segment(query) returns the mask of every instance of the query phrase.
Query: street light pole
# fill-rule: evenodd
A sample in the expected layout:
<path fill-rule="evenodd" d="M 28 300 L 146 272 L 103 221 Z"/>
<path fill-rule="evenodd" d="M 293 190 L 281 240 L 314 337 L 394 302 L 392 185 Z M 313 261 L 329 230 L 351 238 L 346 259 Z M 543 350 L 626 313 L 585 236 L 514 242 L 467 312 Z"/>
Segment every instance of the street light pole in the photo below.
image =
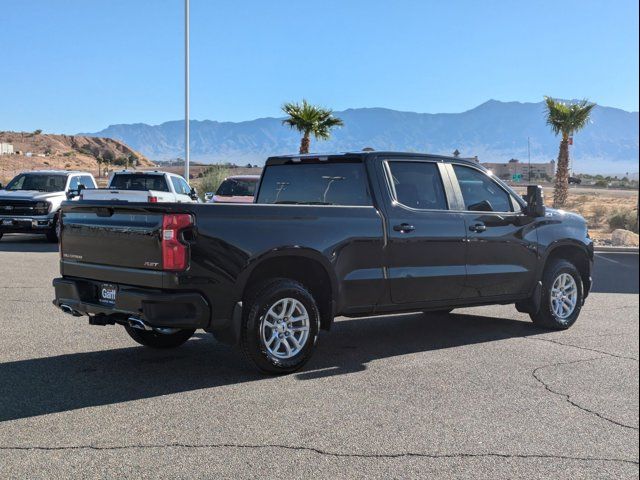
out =
<path fill-rule="evenodd" d="M 530 138 L 529 136 L 527 140 L 528 142 L 528 183 L 531 183 L 531 163 L 530 144 Z"/>
<path fill-rule="evenodd" d="M 185 165 L 184 174 L 185 180 L 189 181 L 190 151 L 190 132 L 189 119 L 190 115 L 189 106 L 190 101 L 189 80 L 189 72 L 190 68 L 189 61 L 189 34 L 190 2 L 189 0 L 185 0 Z"/>

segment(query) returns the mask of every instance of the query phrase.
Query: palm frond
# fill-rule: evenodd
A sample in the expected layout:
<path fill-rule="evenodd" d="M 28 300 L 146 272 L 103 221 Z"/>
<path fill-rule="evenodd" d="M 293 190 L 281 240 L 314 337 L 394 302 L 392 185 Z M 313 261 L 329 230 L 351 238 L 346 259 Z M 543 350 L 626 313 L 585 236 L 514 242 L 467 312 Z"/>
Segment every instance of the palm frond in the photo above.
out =
<path fill-rule="evenodd" d="M 552 129 L 556 135 L 561 134 L 567 137 L 572 135 L 586 126 L 590 117 L 592 111 L 596 104 L 592 103 L 585 99 L 578 102 L 566 103 L 549 97 L 545 97 L 545 106 L 546 122 Z"/>
<path fill-rule="evenodd" d="M 310 104 L 304 98 L 301 103 L 291 102 L 283 104 L 282 111 L 289 116 L 282 121 L 282 123 L 307 135 L 312 135 L 316 138 L 325 140 L 330 138 L 330 130 L 335 127 L 344 125 L 342 120 L 334 116 L 332 110 Z"/>

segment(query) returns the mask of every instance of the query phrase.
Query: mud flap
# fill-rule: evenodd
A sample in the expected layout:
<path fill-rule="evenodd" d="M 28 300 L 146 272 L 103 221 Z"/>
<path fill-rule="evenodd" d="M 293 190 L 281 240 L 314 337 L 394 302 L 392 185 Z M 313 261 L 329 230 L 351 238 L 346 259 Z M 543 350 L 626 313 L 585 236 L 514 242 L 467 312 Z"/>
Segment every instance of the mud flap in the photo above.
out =
<path fill-rule="evenodd" d="M 527 313 L 533 315 L 537 314 L 540 309 L 542 298 L 542 282 L 538 281 L 531 297 L 523 301 L 518 302 L 517 301 L 515 305 L 517 310 L 522 313 Z"/>

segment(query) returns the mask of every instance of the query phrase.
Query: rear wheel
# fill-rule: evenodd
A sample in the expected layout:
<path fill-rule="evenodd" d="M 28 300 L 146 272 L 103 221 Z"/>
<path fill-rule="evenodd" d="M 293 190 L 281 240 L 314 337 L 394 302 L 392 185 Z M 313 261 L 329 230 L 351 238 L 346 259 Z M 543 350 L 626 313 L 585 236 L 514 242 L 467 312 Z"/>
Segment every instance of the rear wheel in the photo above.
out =
<path fill-rule="evenodd" d="M 542 327 L 561 330 L 569 328 L 577 319 L 581 309 L 583 298 L 583 286 L 580 274 L 576 267 L 566 260 L 558 259 L 548 265 L 543 276 L 540 308 L 537 312 L 529 315 L 535 324 Z"/>
<path fill-rule="evenodd" d="M 190 339 L 195 331 L 194 329 L 159 328 L 151 330 L 142 330 L 126 325 L 125 329 L 132 339 L 142 345 L 154 348 L 162 349 L 178 347 Z"/>
<path fill-rule="evenodd" d="M 246 359 L 264 373 L 283 374 L 294 372 L 303 366 L 310 359 L 316 344 L 319 330 L 320 316 L 315 300 L 303 285 L 293 280 L 285 279 L 274 279 L 258 287 L 248 296 L 243 317 L 241 337 L 241 346 Z"/>

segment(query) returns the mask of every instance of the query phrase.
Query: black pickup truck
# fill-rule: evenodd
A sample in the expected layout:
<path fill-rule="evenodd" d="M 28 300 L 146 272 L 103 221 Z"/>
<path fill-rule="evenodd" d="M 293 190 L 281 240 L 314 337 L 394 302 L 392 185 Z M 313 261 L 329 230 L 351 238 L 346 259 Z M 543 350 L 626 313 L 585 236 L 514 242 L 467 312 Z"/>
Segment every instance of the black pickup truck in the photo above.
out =
<path fill-rule="evenodd" d="M 55 305 L 73 316 L 89 315 L 89 323 L 96 325 L 121 324 L 138 343 L 155 348 L 175 347 L 187 341 L 196 329 L 204 329 L 223 342 L 238 344 L 250 362 L 266 373 L 285 373 L 297 370 L 311 357 L 320 329 L 330 329 L 335 316 L 362 316 L 413 311 L 448 313 L 456 307 L 514 303 L 519 311 L 529 313 L 536 325 L 563 330 L 574 323 L 590 290 L 593 248 L 584 219 L 575 214 L 544 208 L 541 188 L 531 185 L 524 199 L 476 163 L 442 156 L 389 152 L 362 152 L 331 155 L 280 156 L 267 159 L 254 204 L 165 204 L 92 201 L 69 202 L 63 206 L 61 241 L 61 278 L 54 279 Z"/>

